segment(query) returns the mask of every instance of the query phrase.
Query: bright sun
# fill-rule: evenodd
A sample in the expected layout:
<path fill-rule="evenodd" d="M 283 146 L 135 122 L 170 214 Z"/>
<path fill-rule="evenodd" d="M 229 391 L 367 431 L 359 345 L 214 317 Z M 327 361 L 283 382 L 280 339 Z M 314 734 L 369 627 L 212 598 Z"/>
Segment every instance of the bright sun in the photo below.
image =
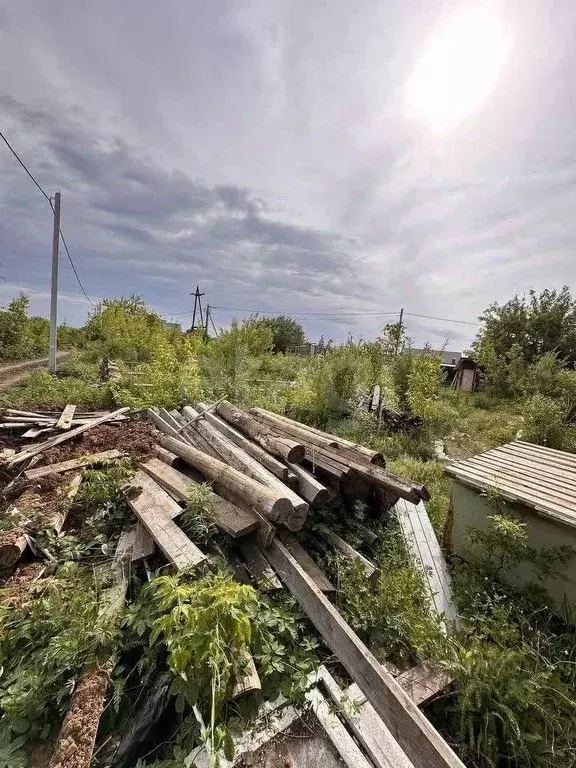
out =
<path fill-rule="evenodd" d="M 409 104 L 424 116 L 435 130 L 444 131 L 453 127 L 480 105 L 489 95 L 496 83 L 508 50 L 508 46 L 503 27 L 498 17 L 485 7 L 472 7 L 460 11 L 440 27 L 429 42 L 406 86 L 406 97 Z"/>

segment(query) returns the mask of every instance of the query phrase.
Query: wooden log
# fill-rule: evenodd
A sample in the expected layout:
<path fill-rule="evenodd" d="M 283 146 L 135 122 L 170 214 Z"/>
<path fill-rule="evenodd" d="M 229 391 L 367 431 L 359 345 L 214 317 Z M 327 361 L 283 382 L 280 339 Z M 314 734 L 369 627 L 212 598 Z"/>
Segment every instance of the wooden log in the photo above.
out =
<path fill-rule="evenodd" d="M 323 594 L 281 541 L 276 538 L 266 552 L 267 558 L 320 633 L 328 645 L 366 696 L 403 751 L 416 768 L 464 768 L 463 764 L 444 740 L 392 676 L 383 667 L 352 630 L 337 610 Z"/>
<path fill-rule="evenodd" d="M 247 694 L 262 691 L 261 682 L 252 656 L 247 648 L 242 648 L 239 653 L 240 658 L 244 665 L 242 670 L 234 686 L 230 698 L 234 699 Z"/>
<path fill-rule="evenodd" d="M 248 504 L 270 520 L 282 523 L 294 519 L 295 513 L 292 505 L 287 497 L 274 489 L 269 488 L 250 478 L 219 460 L 209 456 L 193 447 L 187 445 L 180 440 L 162 434 L 159 439 L 160 445 L 177 455 L 203 474 L 212 485 L 218 494 L 229 500 L 235 501 L 229 498 L 229 493 L 245 500 Z"/>
<path fill-rule="evenodd" d="M 296 530 L 302 527 L 306 519 L 310 506 L 296 493 L 245 451 L 222 435 L 213 425 L 197 420 L 193 428 L 201 434 L 220 455 L 225 462 L 239 471 L 268 487 L 276 490 L 284 495 L 290 500 L 295 512 L 294 519 L 284 523 L 290 528 Z M 183 409 L 186 416 L 194 418 L 200 414 L 194 409 L 188 406 Z"/>
<path fill-rule="evenodd" d="M 316 473 L 328 475 L 335 481 L 339 483 L 351 476 L 351 470 L 343 465 L 332 462 L 322 457 L 311 454 L 307 451 L 305 457 L 305 462 L 311 469 L 313 473 Z"/>
<path fill-rule="evenodd" d="M 18 530 L 14 530 L 6 533 L 0 534 L 0 570 L 12 567 L 19 559 L 27 547 L 27 541 L 24 533 Z"/>
<path fill-rule="evenodd" d="M 196 410 L 204 417 L 207 422 L 213 426 L 226 437 L 253 457 L 263 466 L 284 482 L 288 482 L 288 468 L 260 446 L 247 438 L 231 426 L 225 421 L 206 409 L 209 407 L 204 403 L 200 402 L 196 404 Z"/>
<path fill-rule="evenodd" d="M 89 768 L 96 739 L 100 718 L 104 708 L 105 700 L 110 678 L 108 669 L 97 667 L 82 676 L 77 683 L 68 712 L 63 722 L 49 768 Z"/>
<path fill-rule="evenodd" d="M 171 520 L 171 511 L 175 503 L 164 490 L 157 485 L 144 471 L 138 470 L 126 488 L 125 492 L 128 503 L 141 522 L 153 538 L 169 561 L 179 570 L 185 570 L 196 566 L 206 561 L 206 557 L 176 524 Z"/>
<path fill-rule="evenodd" d="M 177 467 L 179 462 L 183 462 L 180 458 L 171 452 L 167 450 L 160 445 L 154 444 L 152 448 L 153 453 L 157 458 L 168 466 L 173 467 L 171 466 Z"/>
<path fill-rule="evenodd" d="M 41 453 L 46 450 L 82 434 L 90 429 L 129 411 L 129 407 L 123 407 L 110 414 L 100 417 L 67 432 L 56 436 L 45 441 L 39 445 L 28 449 L 15 455 L 8 462 L 9 466 L 23 462 Z"/>
<path fill-rule="evenodd" d="M 147 418 L 154 424 L 159 431 L 177 440 L 183 440 L 176 427 L 164 419 L 156 409 L 147 409 Z"/>
<path fill-rule="evenodd" d="M 261 591 L 268 592 L 283 588 L 282 585 L 276 574 L 259 547 L 257 543 L 249 538 L 243 538 L 238 543 L 239 548 L 251 574 L 258 587 Z"/>
<path fill-rule="evenodd" d="M 325 525 L 319 524 L 315 528 L 325 540 L 333 547 L 346 557 L 350 559 L 360 561 L 363 567 L 364 573 L 367 579 L 377 578 L 380 573 L 380 569 L 378 568 L 363 555 L 355 549 L 337 534 Z"/>
<path fill-rule="evenodd" d="M 210 442 L 198 431 L 190 427 L 186 427 L 186 420 L 184 416 L 176 411 L 172 411 L 170 414 L 177 423 L 179 432 L 181 439 L 193 446 L 213 457 L 220 459 L 220 454 L 214 448 Z"/>
<path fill-rule="evenodd" d="M 314 583 L 318 589 L 325 593 L 332 593 L 336 591 L 335 587 L 329 580 L 313 559 L 294 535 L 284 530 L 279 530 L 278 536 L 290 554 L 297 562 L 307 575 Z M 268 549 L 265 553 L 268 559 Z"/>
<path fill-rule="evenodd" d="M 33 480 L 55 473 L 60 473 L 80 468 L 94 465 L 119 458 L 123 455 L 122 452 L 116 449 L 105 451 L 76 458 L 63 462 L 56 463 L 25 471 L 25 477 L 29 480 Z"/>
<path fill-rule="evenodd" d="M 379 540 L 379 536 L 360 522 L 354 521 L 353 528 L 357 531 L 359 535 L 362 539 L 369 547 L 373 547 L 377 544 Z"/>
<path fill-rule="evenodd" d="M 213 506 L 214 512 L 214 523 L 222 530 L 235 538 L 247 535 L 258 527 L 259 521 L 255 515 L 244 511 L 213 492 L 209 492 L 209 499 Z M 200 485 L 181 472 L 155 458 L 141 464 L 142 469 L 148 474 L 162 487 L 166 490 L 173 493 L 180 501 L 187 502 L 191 492 Z"/>
<path fill-rule="evenodd" d="M 216 411 L 219 416 L 234 427 L 257 442 L 263 448 L 270 453 L 292 463 L 300 463 L 304 457 L 304 447 L 299 443 L 289 438 L 280 437 L 271 433 L 268 428 L 248 414 L 233 406 L 227 401 L 223 401 L 217 406 Z"/>
<path fill-rule="evenodd" d="M 291 463 L 287 465 L 297 478 L 299 491 L 305 500 L 309 502 L 312 507 L 321 507 L 327 504 L 333 497 L 333 492 L 325 486 L 320 483 L 312 474 L 299 465 Z"/>
<path fill-rule="evenodd" d="M 260 408 L 251 408 L 249 412 L 252 416 L 257 416 L 259 420 L 272 427 L 276 425 L 281 428 L 283 432 L 293 435 L 295 439 L 300 439 L 306 443 L 316 444 L 320 447 L 331 448 L 340 453 L 360 463 L 365 462 L 385 467 L 384 457 L 381 453 L 339 437 L 305 425 L 288 418 Z"/>
<path fill-rule="evenodd" d="M 66 430 L 70 428 L 73 420 L 76 409 L 76 405 L 71 404 L 67 404 L 62 412 L 62 413 L 55 426 L 59 429 Z"/>
<path fill-rule="evenodd" d="M 413 768 L 411 763 L 401 749 L 389 730 L 366 700 L 360 701 L 352 695 L 351 688 L 358 689 L 355 685 L 343 692 L 325 666 L 321 666 L 318 671 L 318 676 L 324 685 L 331 699 L 376 768 Z M 352 702 L 356 707 L 349 706 Z M 356 709 L 360 704 L 360 710 Z"/>

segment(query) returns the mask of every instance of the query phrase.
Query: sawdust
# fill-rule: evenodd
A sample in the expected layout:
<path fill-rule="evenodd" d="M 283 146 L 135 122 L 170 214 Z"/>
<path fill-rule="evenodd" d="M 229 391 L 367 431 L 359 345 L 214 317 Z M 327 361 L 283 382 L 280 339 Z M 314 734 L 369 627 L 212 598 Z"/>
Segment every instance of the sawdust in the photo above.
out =
<path fill-rule="evenodd" d="M 98 667 L 82 676 L 77 685 L 69 709 L 62 726 L 54 754 L 48 768 L 87 768 L 90 764 L 101 715 L 110 678 L 109 672 L 105 668 Z"/>

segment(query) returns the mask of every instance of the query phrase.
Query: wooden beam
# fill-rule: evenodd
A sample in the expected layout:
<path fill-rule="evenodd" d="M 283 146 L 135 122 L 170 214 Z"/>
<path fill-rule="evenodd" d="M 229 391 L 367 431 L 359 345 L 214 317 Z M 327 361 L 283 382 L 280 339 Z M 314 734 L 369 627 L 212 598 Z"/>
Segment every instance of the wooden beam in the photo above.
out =
<path fill-rule="evenodd" d="M 56 424 L 56 428 L 66 430 L 70 428 L 73 420 L 76 409 L 76 405 L 71 404 L 67 404 L 62 412 L 62 413 Z"/>
<path fill-rule="evenodd" d="M 310 578 L 282 542 L 276 538 L 267 551 L 266 555 L 278 574 L 320 633 L 326 643 L 337 656 L 352 678 L 358 684 L 401 748 L 416 768 L 464 768 L 463 764 L 444 740 L 392 676 L 387 672 L 357 636 L 336 609 Z"/>
<path fill-rule="evenodd" d="M 205 562 L 207 558 L 175 523 L 171 518 L 171 511 L 175 503 L 165 491 L 161 488 L 143 471 L 139 469 L 125 491 L 128 503 L 141 522 L 153 538 L 169 561 L 179 570 L 189 569 Z"/>
<path fill-rule="evenodd" d="M 311 473 L 299 465 L 291 463 L 287 464 L 291 471 L 296 477 L 299 493 L 313 507 L 319 508 L 326 505 L 332 499 L 334 495 L 333 491 L 325 486 Z"/>
<path fill-rule="evenodd" d="M 396 676 L 396 681 L 410 697 L 415 704 L 419 706 L 427 702 L 438 695 L 453 682 L 453 678 L 445 671 L 425 664 L 419 664 Z M 367 701 L 366 697 L 355 682 L 346 689 L 346 696 L 357 703 L 362 703 Z"/>
<path fill-rule="evenodd" d="M 282 589 L 282 584 L 278 578 L 274 570 L 270 565 L 256 542 L 244 537 L 238 543 L 239 548 L 251 574 L 259 589 L 264 592 L 270 592 L 278 589 Z"/>
<path fill-rule="evenodd" d="M 141 522 L 138 522 L 136 526 L 131 558 L 132 562 L 137 562 L 153 555 L 155 548 L 154 540 L 148 531 Z"/>
<path fill-rule="evenodd" d="M 336 591 L 334 586 L 319 567 L 294 535 L 284 530 L 279 530 L 277 534 L 284 546 L 310 579 L 321 592 L 328 593 L 332 593 Z M 268 550 L 265 550 L 265 554 L 268 559 Z"/>
<path fill-rule="evenodd" d="M 222 530 L 235 538 L 243 536 L 258 528 L 259 522 L 255 515 L 241 509 L 211 491 L 208 496 L 214 510 L 214 522 Z M 142 469 L 148 474 L 161 486 L 166 490 L 174 494 L 180 501 L 187 502 L 191 492 L 200 485 L 181 472 L 165 464 L 158 458 L 153 458 L 141 464 Z"/>
<path fill-rule="evenodd" d="M 109 461 L 123 456 L 122 452 L 116 449 L 112 449 L 101 452 L 83 456 L 66 461 L 43 466 L 35 469 L 26 470 L 24 474 L 28 480 L 33 480 L 55 473 L 60 473 Z"/>
<path fill-rule="evenodd" d="M 65 433 L 49 439 L 34 447 L 21 452 L 12 457 L 8 462 L 9 466 L 23 462 L 53 447 L 82 434 L 92 428 L 111 420 L 120 415 L 125 413 L 131 409 L 128 407 L 124 407 L 91 421 L 87 424 L 82 425 Z"/>
<path fill-rule="evenodd" d="M 365 575 L 367 579 L 377 578 L 380 573 L 380 569 L 376 567 L 373 563 L 349 544 L 337 534 L 325 525 L 319 524 L 315 528 L 325 540 L 333 547 L 350 560 L 357 560 L 362 564 Z"/>

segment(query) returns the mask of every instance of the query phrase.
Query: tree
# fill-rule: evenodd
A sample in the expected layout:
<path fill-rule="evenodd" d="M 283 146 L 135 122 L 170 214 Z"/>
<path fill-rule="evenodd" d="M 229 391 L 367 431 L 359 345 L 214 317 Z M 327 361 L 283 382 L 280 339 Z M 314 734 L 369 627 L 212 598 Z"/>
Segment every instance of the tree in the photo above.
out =
<path fill-rule="evenodd" d="M 552 353 L 571 367 L 576 366 L 576 304 L 571 295 L 568 287 L 564 286 L 561 291 L 547 289 L 537 295 L 535 291 L 530 291 L 528 297 L 516 295 L 503 305 L 494 303 L 480 316 L 483 326 L 473 345 L 473 354 L 481 362 L 487 357 L 508 361 L 512 350 L 528 364 L 534 363 L 545 354 Z"/>
<path fill-rule="evenodd" d="M 262 318 L 259 322 L 267 326 L 272 330 L 273 336 L 273 352 L 285 354 L 290 347 L 296 347 L 304 344 L 306 339 L 304 328 L 295 319 L 282 315 L 274 318 Z"/>

